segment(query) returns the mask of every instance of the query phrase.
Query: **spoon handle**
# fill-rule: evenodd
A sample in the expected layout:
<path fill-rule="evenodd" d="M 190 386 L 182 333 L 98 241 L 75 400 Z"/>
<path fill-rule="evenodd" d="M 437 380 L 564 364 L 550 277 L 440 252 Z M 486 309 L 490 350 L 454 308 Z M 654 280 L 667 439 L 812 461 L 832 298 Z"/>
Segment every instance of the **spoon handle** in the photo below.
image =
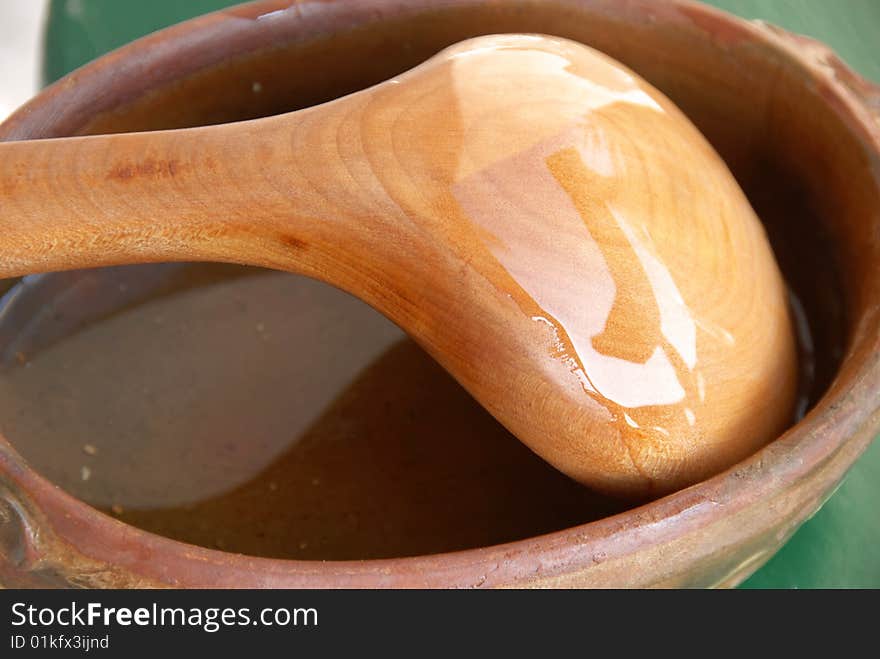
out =
<path fill-rule="evenodd" d="M 322 154 L 308 151 L 297 157 L 298 124 L 309 121 L 309 111 L 267 119 L 203 128 L 0 143 L 0 278 L 40 272 L 131 263 L 189 260 L 244 262 L 320 276 L 326 268 L 316 244 L 332 238 L 338 257 L 343 259 L 347 219 L 363 219 L 357 208 L 344 208 L 327 197 L 332 169 L 321 165 Z"/>

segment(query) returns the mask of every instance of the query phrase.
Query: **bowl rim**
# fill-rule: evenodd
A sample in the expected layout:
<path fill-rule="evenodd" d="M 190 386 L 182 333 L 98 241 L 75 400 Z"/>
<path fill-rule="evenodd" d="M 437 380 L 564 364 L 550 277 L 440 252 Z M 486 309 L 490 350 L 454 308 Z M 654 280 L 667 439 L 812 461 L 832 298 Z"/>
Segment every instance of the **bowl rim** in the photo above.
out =
<path fill-rule="evenodd" d="M 5 438 L 0 434 L 0 497 L 12 503 L 25 523 L 32 554 L 36 556 L 50 544 L 92 585 L 173 585 L 178 583 L 225 586 L 398 587 L 553 585 L 558 574 L 597 566 L 646 545 L 661 544 L 712 522 L 718 506 L 728 506 L 728 516 L 768 499 L 782 487 L 794 488 L 806 475 L 822 471 L 823 484 L 836 484 L 880 430 L 880 333 L 863 334 L 849 344 L 834 383 L 804 418 L 755 455 L 714 477 L 660 499 L 596 521 L 503 544 L 429 555 L 382 559 L 338 561 L 310 561 L 254 557 L 205 548 L 149 533 L 109 516 L 65 492 L 31 469 Z M 186 56 L 190 72 L 210 63 L 209 43 L 231 39 L 224 52 L 238 52 L 254 30 L 250 19 L 279 9 L 277 0 L 261 0 L 192 19 L 140 39 L 95 60 L 48 87 L 0 126 L 0 139 L 21 139 L 56 120 L 52 111 L 72 95 L 93 96 L 108 79 L 151 77 L 159 85 L 170 61 Z M 769 50 L 820 89 L 825 100 L 873 158 L 873 176 L 880 188 L 880 88 L 856 75 L 827 46 L 758 21 L 747 21 L 690 0 L 673 0 L 660 4 L 636 0 L 626 3 L 626 12 L 648 12 L 654 20 L 672 21 L 709 39 L 745 41 Z M 339 2 L 345 11 L 362 14 L 370 9 L 391 11 L 403 4 L 392 0 L 372 0 L 363 3 Z M 746 577 L 769 556 L 757 555 L 737 567 L 734 579 Z M 822 497 L 797 510 L 798 522 L 786 531 L 788 535 L 825 501 Z M 616 11 L 607 0 L 581 0 L 575 4 L 595 7 L 596 11 Z M 408 2 L 407 11 L 429 10 L 431 0 Z M 870 357 L 855 365 L 851 359 L 855 344 Z M 457 0 L 446 4 L 471 5 L 479 0 Z M 4 494 L 12 481 L 18 488 Z M 846 365 L 848 382 L 840 380 Z"/>

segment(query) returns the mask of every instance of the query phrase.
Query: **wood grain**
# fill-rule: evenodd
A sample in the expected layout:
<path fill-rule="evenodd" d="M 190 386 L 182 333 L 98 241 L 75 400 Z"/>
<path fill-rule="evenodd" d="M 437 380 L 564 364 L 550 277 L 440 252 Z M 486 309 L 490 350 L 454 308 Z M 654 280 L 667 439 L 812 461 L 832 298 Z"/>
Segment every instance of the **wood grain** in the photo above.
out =
<path fill-rule="evenodd" d="M 747 456 L 779 433 L 790 420 L 795 384 L 795 349 L 783 283 L 760 223 L 723 163 L 695 128 L 664 96 L 622 66 L 585 46 L 558 38 L 507 34 L 465 41 L 395 79 L 326 104 L 267 119 L 197 129 L 0 144 L 0 276 L 112 264 L 177 260 L 220 260 L 284 269 L 321 279 L 361 297 L 403 328 L 523 442 L 566 474 L 601 491 L 632 497 L 655 496 L 698 481 Z"/>

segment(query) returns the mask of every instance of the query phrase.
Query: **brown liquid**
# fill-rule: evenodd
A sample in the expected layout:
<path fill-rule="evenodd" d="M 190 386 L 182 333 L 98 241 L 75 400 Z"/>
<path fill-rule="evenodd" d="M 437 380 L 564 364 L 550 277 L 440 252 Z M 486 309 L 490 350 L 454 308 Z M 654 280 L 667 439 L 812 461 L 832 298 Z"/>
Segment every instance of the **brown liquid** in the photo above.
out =
<path fill-rule="evenodd" d="M 356 299 L 320 283 L 291 275 L 217 265 L 124 267 L 45 276 L 15 289 L 0 320 L 4 364 L 0 377 L 0 428 L 34 468 L 72 494 L 120 519 L 155 533 L 201 545 L 260 556 L 320 559 L 346 559 L 403 556 L 489 545 L 571 526 L 618 511 L 621 505 L 590 493 L 538 459 L 475 403 L 468 394 L 393 325 Z"/>

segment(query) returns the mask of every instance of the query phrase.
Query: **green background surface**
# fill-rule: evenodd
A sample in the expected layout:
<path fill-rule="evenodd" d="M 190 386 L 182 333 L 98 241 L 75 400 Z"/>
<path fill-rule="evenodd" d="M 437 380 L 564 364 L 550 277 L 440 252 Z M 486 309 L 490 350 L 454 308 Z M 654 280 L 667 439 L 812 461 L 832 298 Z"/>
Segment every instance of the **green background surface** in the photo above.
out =
<path fill-rule="evenodd" d="M 880 587 L 880 442 L 875 441 L 851 471 L 840 488 L 816 515 L 804 524 L 786 545 L 762 568 L 743 585 L 748 588 Z M 94 58 L 133 39 L 176 22 L 236 3 L 222 0 L 151 0 L 52 0 L 47 24 L 43 64 L 43 80 L 50 82 Z M 748 19 L 760 19 L 824 41 L 862 75 L 880 81 L 880 0 L 712 0 L 710 4 Z"/>

